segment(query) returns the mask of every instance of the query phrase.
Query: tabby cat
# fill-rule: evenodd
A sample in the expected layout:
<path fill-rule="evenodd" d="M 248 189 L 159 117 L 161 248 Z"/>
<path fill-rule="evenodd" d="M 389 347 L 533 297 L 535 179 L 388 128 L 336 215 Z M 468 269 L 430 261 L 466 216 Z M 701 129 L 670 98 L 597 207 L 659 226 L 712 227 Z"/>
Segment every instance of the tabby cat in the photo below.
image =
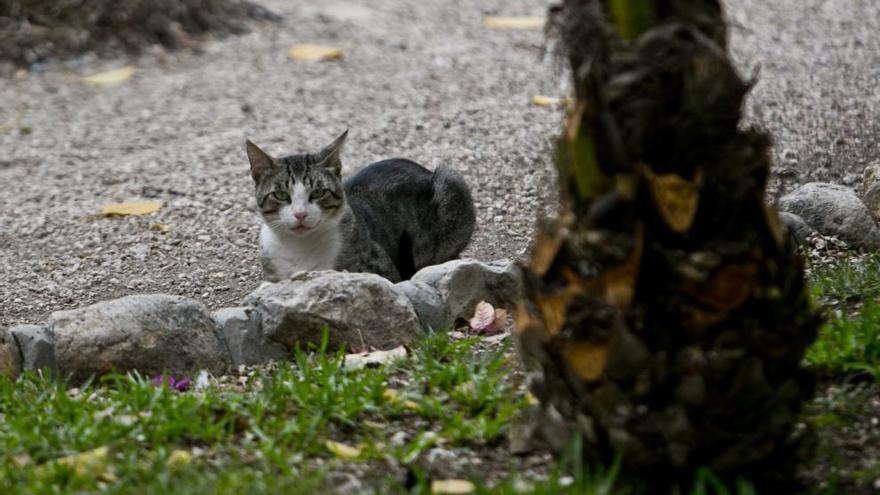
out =
<path fill-rule="evenodd" d="M 342 271 L 375 273 L 395 282 L 408 279 L 421 268 L 457 258 L 470 241 L 475 225 L 475 210 L 468 186 L 457 172 L 441 166 L 432 172 L 412 161 L 404 159 L 387 159 L 369 165 L 353 176 L 342 179 L 340 153 L 347 135 L 346 131 L 320 152 L 272 157 L 248 140 L 246 146 L 257 204 L 264 220 L 260 236 L 260 251 L 264 279 L 278 281 L 300 271 L 333 269 Z"/>

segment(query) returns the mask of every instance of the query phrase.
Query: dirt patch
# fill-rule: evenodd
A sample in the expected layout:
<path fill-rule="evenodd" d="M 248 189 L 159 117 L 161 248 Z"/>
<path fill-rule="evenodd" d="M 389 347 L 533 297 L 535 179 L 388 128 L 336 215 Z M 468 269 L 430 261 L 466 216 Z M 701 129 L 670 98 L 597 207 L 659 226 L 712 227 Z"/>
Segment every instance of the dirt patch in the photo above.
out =
<path fill-rule="evenodd" d="M 244 21 L 248 19 L 280 19 L 277 15 L 262 7 L 246 1 L 237 0 L 1 0 L 0 5 L 0 58 L 10 60 L 19 65 L 28 65 L 53 57 L 65 57 L 92 50 L 105 52 L 120 49 L 135 51 L 146 45 L 157 44 L 174 48 L 189 45 L 191 36 L 201 36 L 207 33 L 222 34 L 243 33 L 246 29 Z"/>

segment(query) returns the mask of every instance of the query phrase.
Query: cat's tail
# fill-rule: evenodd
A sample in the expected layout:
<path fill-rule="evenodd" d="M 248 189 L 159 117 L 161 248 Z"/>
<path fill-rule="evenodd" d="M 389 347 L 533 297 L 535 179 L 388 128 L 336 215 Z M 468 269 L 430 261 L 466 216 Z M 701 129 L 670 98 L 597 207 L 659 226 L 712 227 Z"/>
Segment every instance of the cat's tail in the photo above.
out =
<path fill-rule="evenodd" d="M 440 165 L 434 172 L 432 179 L 433 203 L 435 215 L 434 223 L 431 228 L 435 235 L 435 246 L 433 250 L 425 250 L 424 254 L 431 259 L 416 260 L 416 264 L 422 266 L 441 263 L 458 257 L 470 242 L 475 228 L 476 218 L 476 213 L 472 196 L 467 184 L 459 173 L 452 169 Z"/>

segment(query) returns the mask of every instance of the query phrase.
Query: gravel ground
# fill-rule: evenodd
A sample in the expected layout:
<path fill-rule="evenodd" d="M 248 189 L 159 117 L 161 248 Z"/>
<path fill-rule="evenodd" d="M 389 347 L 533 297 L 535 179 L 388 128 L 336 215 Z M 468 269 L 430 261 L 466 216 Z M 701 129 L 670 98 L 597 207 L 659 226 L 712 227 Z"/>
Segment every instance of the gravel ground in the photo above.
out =
<path fill-rule="evenodd" d="M 53 311 L 132 293 L 164 292 L 195 297 L 213 307 L 235 304 L 260 282 L 255 242 L 260 222 L 253 209 L 243 141 L 249 136 L 273 154 L 321 147 L 346 127 L 351 129 L 345 160 L 353 167 L 390 156 L 407 156 L 432 167 L 442 163 L 460 170 L 471 185 L 478 205 L 479 227 L 467 256 L 485 259 L 523 256 L 537 209 L 553 202 L 550 143 L 561 122 L 561 111 L 530 105 L 533 94 L 561 95 L 565 88 L 549 62 L 542 61 L 543 35 L 539 32 L 489 31 L 480 24 L 482 15 L 543 14 L 547 2 L 540 0 L 445 1 L 383 0 L 361 5 L 354 2 L 289 2 L 274 0 L 261 2 L 286 16 L 281 25 L 256 25 L 250 35 L 205 42 L 198 51 L 166 53 L 157 48 L 135 59 L 82 59 L 48 64 L 20 79 L 8 73 L 0 78 L 0 124 L 23 112 L 17 128 L 0 135 L 0 325 L 40 321 Z M 759 64 L 762 71 L 749 103 L 750 122 L 768 128 L 776 136 L 777 192 L 811 179 L 858 183 L 861 170 L 880 155 L 872 138 L 880 125 L 880 36 L 880 5 L 868 0 L 730 0 L 733 51 L 746 74 Z M 293 63 L 286 59 L 286 47 L 300 41 L 342 46 L 346 60 L 322 63 Z M 94 217 L 103 204 L 134 199 L 161 199 L 166 206 L 154 215 L 121 219 Z M 115 88 L 84 87 L 72 77 L 128 64 L 139 67 L 133 81 Z"/>
<path fill-rule="evenodd" d="M 132 82 L 115 88 L 89 88 L 76 83 L 70 76 L 128 64 L 129 60 L 85 60 L 52 64 L 20 81 L 8 76 L 0 88 L 4 122 L 19 108 L 26 109 L 20 125 L 31 128 L 31 134 L 0 133 L 0 325 L 39 321 L 52 311 L 133 293 L 163 292 L 194 297 L 213 307 L 236 304 L 260 282 L 255 246 L 260 221 L 252 206 L 252 186 L 243 144 L 248 136 L 272 153 L 319 149 L 345 128 L 351 128 L 344 161 L 353 167 L 391 156 L 410 157 L 432 168 L 443 163 L 460 171 L 471 185 L 478 208 L 479 229 L 466 255 L 482 259 L 520 256 L 525 251 L 538 204 L 552 192 L 550 141 L 559 127 L 561 111 L 531 105 L 532 95 L 563 93 L 549 62 L 542 62 L 543 33 L 489 31 L 480 24 L 483 14 L 543 14 L 546 4 L 535 0 L 421 2 L 408 0 L 372 1 L 369 8 L 344 3 L 264 2 L 286 18 L 281 25 L 258 25 L 250 35 L 206 43 L 199 52 L 150 53 L 131 61 L 139 68 Z M 295 63 L 287 60 L 287 46 L 301 41 L 343 47 L 347 57 L 341 62 Z M 144 198 L 164 200 L 163 210 L 147 217 L 95 218 L 104 203 Z"/>
<path fill-rule="evenodd" d="M 744 74 L 751 74 L 755 67 L 759 69 L 758 80 L 747 105 L 749 121 L 769 130 L 775 139 L 774 153 L 775 179 L 771 184 L 771 193 L 780 194 L 797 185 L 813 181 L 827 181 L 853 186 L 860 185 L 862 172 L 867 165 L 880 163 L 880 38 L 880 3 L 875 0 L 727 0 L 728 16 L 735 25 L 731 30 L 732 51 Z"/>

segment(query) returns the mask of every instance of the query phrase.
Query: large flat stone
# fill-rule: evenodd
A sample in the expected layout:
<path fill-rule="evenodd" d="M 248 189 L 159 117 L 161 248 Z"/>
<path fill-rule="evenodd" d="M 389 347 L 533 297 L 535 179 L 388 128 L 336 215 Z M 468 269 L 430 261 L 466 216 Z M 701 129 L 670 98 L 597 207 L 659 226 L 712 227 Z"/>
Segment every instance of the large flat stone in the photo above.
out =
<path fill-rule="evenodd" d="M 320 343 L 325 327 L 329 332 L 329 346 L 334 349 L 344 345 L 347 349 L 356 350 L 365 348 L 388 349 L 413 342 L 419 335 L 419 320 L 407 297 L 394 290 L 394 286 L 390 281 L 374 274 L 326 271 L 300 273 L 280 283 L 265 283 L 245 299 L 245 304 L 256 308 L 261 314 L 264 334 L 270 339 L 291 349 L 297 344 Z"/>
<path fill-rule="evenodd" d="M 213 320 L 203 304 L 182 297 L 165 295 L 137 295 L 99 303 L 78 309 L 53 313 L 48 325 L 55 338 L 55 354 L 59 372 L 81 379 L 114 371 L 121 372 L 136 370 L 149 375 L 167 372 L 173 375 L 189 375 L 200 369 L 220 373 L 232 362 L 228 352 L 218 335 Z"/>

